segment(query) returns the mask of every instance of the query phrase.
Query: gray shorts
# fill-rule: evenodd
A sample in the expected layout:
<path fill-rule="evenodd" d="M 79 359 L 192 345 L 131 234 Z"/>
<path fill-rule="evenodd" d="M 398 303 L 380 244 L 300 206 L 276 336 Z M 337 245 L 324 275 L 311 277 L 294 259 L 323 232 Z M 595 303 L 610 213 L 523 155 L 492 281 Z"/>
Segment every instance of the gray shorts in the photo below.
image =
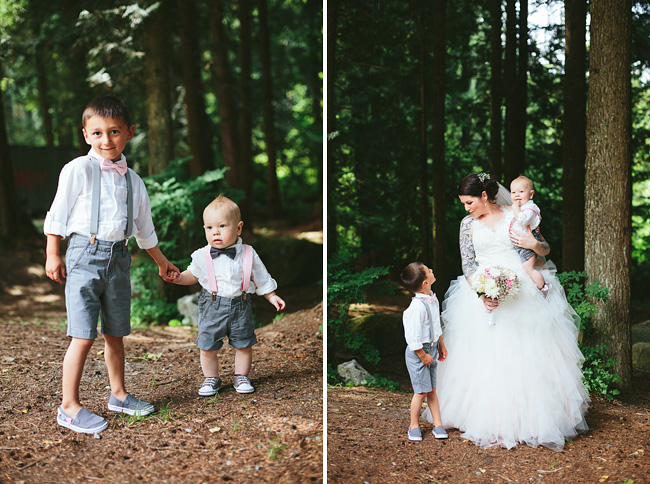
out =
<path fill-rule="evenodd" d="M 521 247 L 515 245 L 514 246 L 520 257 L 520 261 L 523 263 L 532 257 L 537 255 L 533 250 Z M 539 227 L 532 231 L 532 233 L 535 239 L 541 242 L 543 240 L 540 233 Z"/>
<path fill-rule="evenodd" d="M 89 237 L 72 234 L 69 240 L 65 258 L 66 270 L 65 295 L 68 323 L 67 336 L 85 339 L 96 339 L 98 319 L 101 312 L 101 334 L 119 337 L 127 336 L 131 332 L 130 315 L 131 295 L 130 276 L 131 256 L 123 240 L 113 242 L 97 240 L 94 245 L 90 244 Z"/>
<path fill-rule="evenodd" d="M 434 343 L 424 343 L 422 350 L 433 357 L 433 363 L 428 366 L 424 365 L 416 353 L 407 347 L 405 353 L 405 360 L 413 388 L 413 392 L 417 394 L 428 393 L 436 388 L 436 377 L 438 350 L 438 342 Z"/>
<path fill-rule="evenodd" d="M 233 298 L 216 296 L 213 302 L 211 292 L 202 289 L 199 295 L 198 306 L 199 304 L 198 337 L 196 342 L 200 350 L 219 350 L 223 345 L 223 339 L 227 336 L 230 345 L 237 349 L 249 348 L 254 345 L 257 341 L 254 331 L 255 327 L 252 315 L 250 293 L 244 299 L 243 295 Z"/>

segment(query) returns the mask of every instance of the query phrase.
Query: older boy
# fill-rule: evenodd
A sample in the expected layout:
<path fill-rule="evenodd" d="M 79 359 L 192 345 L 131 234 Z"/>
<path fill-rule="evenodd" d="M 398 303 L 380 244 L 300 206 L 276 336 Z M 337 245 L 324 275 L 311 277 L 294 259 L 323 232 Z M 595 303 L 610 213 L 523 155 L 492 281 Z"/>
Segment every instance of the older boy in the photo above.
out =
<path fill-rule="evenodd" d="M 279 311 L 285 308 L 285 303 L 275 292 L 277 285 L 252 247 L 243 245 L 240 237 L 243 226 L 239 207 L 232 200 L 220 195 L 205 208 L 203 215 L 205 233 L 208 245 L 193 252 L 190 267 L 170 282 L 182 285 L 190 285 L 199 282 L 202 288 L 199 298 L 199 334 L 197 339 L 202 370 L 205 379 L 198 392 L 200 396 L 212 396 L 218 392 L 222 384 L 219 374 L 219 363 L 217 351 L 223 346 L 223 338 L 228 336 L 229 344 L 235 348 L 234 388 L 239 393 L 251 393 L 255 390 L 248 377 L 252 362 L 252 347 L 256 342 L 249 293 L 261 294 Z"/>
<path fill-rule="evenodd" d="M 123 337 L 130 334 L 130 269 L 131 257 L 127 247 L 129 238 L 135 237 L 139 247 L 145 249 L 158 265 L 160 275 L 165 279 L 180 271 L 165 258 L 158 246 L 145 185 L 139 176 L 127 166 L 123 151 L 128 141 L 133 137 L 134 129 L 128 109 L 120 100 L 109 96 L 98 98 L 89 103 L 82 115 L 83 135 L 91 148 L 88 155 L 76 158 L 64 166 L 61 172 L 57 192 L 44 224 L 44 232 L 47 236 L 46 275 L 60 284 L 66 279 L 65 290 L 68 324 L 67 335 L 72 339 L 64 358 L 62 382 L 63 398 L 57 413 L 57 423 L 78 432 L 93 433 L 104 430 L 108 425 L 105 419 L 87 410 L 80 402 L 79 387 L 86 358 L 97 336 L 98 317 L 101 312 L 101 329 L 105 342 L 104 355 L 110 382 L 109 410 L 134 415 L 146 415 L 154 411 L 153 406 L 128 394 L 125 388 Z M 69 236 L 65 265 L 59 253 L 60 240 Z"/>
<path fill-rule="evenodd" d="M 432 294 L 431 286 L 436 280 L 432 270 L 420 262 L 413 262 L 406 267 L 400 275 L 405 288 L 414 293 L 411 303 L 403 314 L 403 323 L 407 347 L 405 353 L 406 364 L 412 384 L 414 393 L 410 408 L 410 426 L 408 432 L 409 441 L 422 441 L 422 433 L 419 427 L 419 421 L 422 404 L 425 398 L 432 415 L 434 424 L 433 434 L 436 439 L 444 439 L 448 437 L 441 420 L 438 398 L 436 392 L 436 370 L 437 366 L 436 357 L 442 362 L 447 358 L 447 351 L 443 341 L 439 313 L 439 306 L 435 294 Z"/>

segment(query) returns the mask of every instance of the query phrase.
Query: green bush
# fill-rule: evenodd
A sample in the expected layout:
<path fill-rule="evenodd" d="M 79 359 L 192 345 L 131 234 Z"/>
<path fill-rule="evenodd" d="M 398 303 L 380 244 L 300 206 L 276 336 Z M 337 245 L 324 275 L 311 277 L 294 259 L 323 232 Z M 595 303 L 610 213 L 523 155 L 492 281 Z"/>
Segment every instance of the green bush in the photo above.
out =
<path fill-rule="evenodd" d="M 569 302 L 580 318 L 579 329 L 585 332 L 589 332 L 593 330 L 591 318 L 596 311 L 595 301 L 607 301 L 609 294 L 608 288 L 598 281 L 594 281 L 587 285 L 585 272 L 572 271 L 556 274 L 564 288 Z M 589 392 L 595 392 L 600 394 L 610 401 L 621 392 L 613 386 L 622 380 L 614 371 L 616 362 L 614 358 L 607 356 L 607 345 L 602 344 L 594 346 L 590 346 L 580 343 L 580 348 L 585 358 L 582 368 L 585 386 Z"/>
<path fill-rule="evenodd" d="M 379 284 L 376 280 L 388 273 L 389 267 L 371 267 L 358 272 L 353 271 L 353 256 L 337 254 L 328 262 L 327 270 L 328 282 L 327 298 L 328 318 L 327 326 L 328 336 L 328 357 L 330 361 L 334 361 L 334 356 L 336 352 L 348 350 L 359 351 L 366 360 L 373 364 L 377 364 L 380 359 L 379 350 L 363 335 L 350 333 L 349 322 L 349 309 L 352 304 L 359 304 L 365 302 L 368 293 L 372 288 L 379 289 L 384 293 L 394 291 L 394 285 Z M 328 369 L 328 381 L 331 370 L 335 374 L 334 369 Z"/>

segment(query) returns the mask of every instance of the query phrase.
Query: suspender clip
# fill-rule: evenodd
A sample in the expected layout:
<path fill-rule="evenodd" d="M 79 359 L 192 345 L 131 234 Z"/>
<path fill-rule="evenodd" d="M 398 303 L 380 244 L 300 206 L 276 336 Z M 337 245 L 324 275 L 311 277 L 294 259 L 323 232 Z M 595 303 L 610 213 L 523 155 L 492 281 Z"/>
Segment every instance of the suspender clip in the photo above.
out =
<path fill-rule="evenodd" d="M 216 301 L 216 293 L 212 293 L 212 301 Z"/>
<path fill-rule="evenodd" d="M 94 245 L 96 240 L 96 234 L 91 234 L 90 243 L 92 245 Z"/>
<path fill-rule="evenodd" d="M 247 295 L 247 294 L 245 291 L 243 294 L 243 299 L 245 302 Z"/>

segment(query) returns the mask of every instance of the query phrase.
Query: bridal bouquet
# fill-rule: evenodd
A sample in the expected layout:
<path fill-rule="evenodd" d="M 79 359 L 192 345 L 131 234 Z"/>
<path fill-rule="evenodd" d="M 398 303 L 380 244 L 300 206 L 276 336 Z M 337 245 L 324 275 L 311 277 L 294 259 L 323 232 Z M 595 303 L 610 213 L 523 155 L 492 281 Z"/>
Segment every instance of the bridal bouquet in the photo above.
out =
<path fill-rule="evenodd" d="M 520 289 L 521 284 L 515 273 L 510 269 L 499 266 L 494 266 L 479 270 L 472 278 L 472 288 L 476 291 L 479 296 L 484 295 L 489 298 L 497 299 L 501 302 L 516 296 Z M 488 325 L 494 325 L 494 315 L 490 312 L 488 315 Z"/>

